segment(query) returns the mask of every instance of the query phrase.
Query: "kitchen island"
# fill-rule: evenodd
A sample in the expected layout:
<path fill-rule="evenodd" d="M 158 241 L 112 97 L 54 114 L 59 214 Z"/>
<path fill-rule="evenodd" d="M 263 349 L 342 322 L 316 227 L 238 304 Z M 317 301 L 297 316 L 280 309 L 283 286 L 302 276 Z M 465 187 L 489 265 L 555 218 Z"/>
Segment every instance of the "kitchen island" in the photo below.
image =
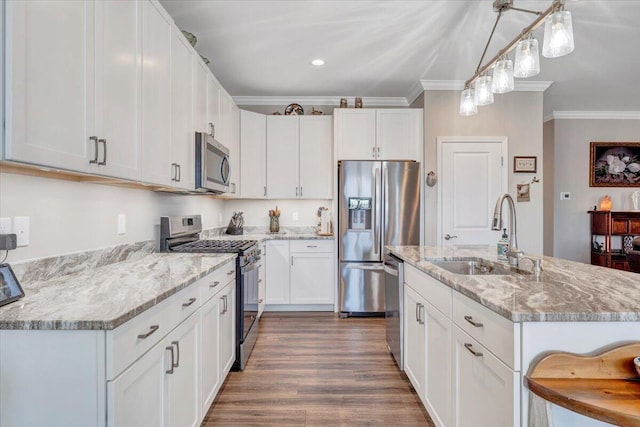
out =
<path fill-rule="evenodd" d="M 553 351 L 588 353 L 617 343 L 640 340 L 640 275 L 548 257 L 532 257 L 542 260 L 542 273 L 534 274 L 531 261 L 521 260 L 520 271 L 511 271 L 507 274 L 455 274 L 430 262 L 437 260 L 480 260 L 510 270 L 506 263 L 498 264 L 495 247 L 484 246 L 436 247 L 390 247 L 386 250 L 405 261 L 404 291 L 405 371 L 435 423 L 444 426 L 528 426 L 529 393 L 522 381 L 532 362 L 542 353 Z M 606 425 L 554 406 L 551 412 L 556 426 L 597 426 Z"/>

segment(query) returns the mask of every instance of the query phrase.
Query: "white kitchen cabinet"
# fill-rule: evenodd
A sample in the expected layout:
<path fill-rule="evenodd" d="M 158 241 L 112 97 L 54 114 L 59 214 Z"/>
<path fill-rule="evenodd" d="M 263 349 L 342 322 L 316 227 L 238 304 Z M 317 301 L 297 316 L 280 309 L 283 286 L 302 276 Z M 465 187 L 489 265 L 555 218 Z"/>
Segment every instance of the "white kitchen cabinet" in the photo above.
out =
<path fill-rule="evenodd" d="M 299 197 L 299 139 L 298 118 L 294 116 L 274 116 L 266 116 L 266 128 L 267 154 L 266 158 L 267 170 L 267 194 L 269 198 L 278 199 L 290 199 Z"/>
<path fill-rule="evenodd" d="M 520 424 L 515 409 L 519 402 L 519 375 L 499 360 L 489 351 L 460 328 L 454 325 L 453 372 L 453 384 L 454 426 L 459 427 L 474 426 L 493 426 L 508 427 Z"/>
<path fill-rule="evenodd" d="M 194 109 L 194 91 L 193 50 L 181 32 L 177 27 L 173 27 L 171 42 L 171 146 L 172 162 L 171 179 L 173 186 L 189 190 L 193 190 L 195 186 L 195 174 L 194 170 L 195 162 Z"/>
<path fill-rule="evenodd" d="M 229 149 L 230 167 L 230 175 L 229 180 L 230 190 L 227 196 L 236 198 L 239 194 L 240 184 L 240 151 L 239 128 L 239 109 L 225 90 L 220 88 L 220 123 L 217 138 L 223 145 Z"/>
<path fill-rule="evenodd" d="M 227 286 L 220 297 L 221 302 L 220 335 L 219 351 L 220 359 L 220 366 L 221 378 L 225 378 L 232 366 L 235 359 L 235 352 L 236 348 L 235 343 L 235 306 L 236 302 L 235 297 L 235 282 L 228 285 Z"/>
<path fill-rule="evenodd" d="M 171 136 L 171 63 L 172 21 L 166 12 L 156 2 L 142 2 L 142 9 L 142 155 L 142 164 L 141 179 L 146 182 L 168 186 L 172 185 Z"/>
<path fill-rule="evenodd" d="M 332 176 L 333 172 L 332 141 L 332 118 L 328 116 L 299 116 L 299 182 L 301 198 L 328 199 L 332 198 Z"/>
<path fill-rule="evenodd" d="M 220 339 L 220 321 L 222 309 L 221 308 L 222 298 L 214 297 L 205 303 L 201 309 L 202 328 L 201 329 L 202 336 L 200 350 L 201 348 L 201 410 L 204 414 L 211 405 L 221 385 L 220 358 L 218 350 Z"/>
<path fill-rule="evenodd" d="M 334 304 L 333 267 L 333 251 L 324 251 L 317 246 L 316 241 L 309 240 L 302 242 L 298 241 L 291 245 L 290 288 L 290 304 Z M 303 247 L 299 248 L 301 242 Z"/>
<path fill-rule="evenodd" d="M 217 139 L 219 134 L 220 114 L 220 85 L 212 73 L 207 73 L 207 124 L 208 128 L 207 133 L 211 134 Z"/>
<path fill-rule="evenodd" d="M 334 109 L 334 120 L 338 160 L 410 160 L 421 161 L 423 138 L 423 109 L 400 109 Z"/>
<path fill-rule="evenodd" d="M 267 151 L 266 138 L 266 116 L 262 114 L 241 110 L 240 113 L 240 156 L 241 164 L 240 168 L 241 178 L 241 187 L 240 191 L 242 198 L 249 199 L 255 199 L 266 198 L 267 194 L 267 168 L 266 155 Z"/>
<path fill-rule="evenodd" d="M 258 291 L 258 318 L 260 318 L 264 311 L 266 303 L 266 254 L 266 243 L 261 243 L 261 259 L 259 262 L 259 266 Z"/>
<path fill-rule="evenodd" d="M 199 361 L 200 316 L 196 314 L 190 316 L 173 331 L 166 340 L 167 348 L 172 348 L 165 355 L 169 354 L 169 363 L 173 362 L 165 377 L 165 406 L 166 410 L 165 425 L 172 426 L 186 426 L 192 427 L 200 425 L 199 376 L 200 378 Z"/>
<path fill-rule="evenodd" d="M 406 374 L 420 399 L 424 401 L 425 385 L 425 369 L 426 365 L 425 352 L 425 324 L 424 320 L 425 310 L 425 299 L 411 288 L 406 285 L 404 296 L 404 329 L 405 333 L 404 352 L 404 369 Z"/>
<path fill-rule="evenodd" d="M 424 305 L 425 339 L 426 354 L 425 389 L 425 404 L 431 417 L 438 426 L 451 426 L 452 394 L 452 324 L 451 320 L 425 299 Z"/>
<path fill-rule="evenodd" d="M 198 55 L 194 53 L 193 57 L 194 81 L 194 128 L 195 132 L 207 133 L 209 132 L 207 111 L 208 107 L 207 100 L 207 76 L 210 72 L 209 70 Z M 195 142 L 195 135 L 194 137 L 194 144 Z"/>
<path fill-rule="evenodd" d="M 267 252 L 266 285 L 266 304 L 289 304 L 290 300 L 290 267 L 289 244 L 289 240 L 272 240 L 267 242 L 266 248 Z"/>

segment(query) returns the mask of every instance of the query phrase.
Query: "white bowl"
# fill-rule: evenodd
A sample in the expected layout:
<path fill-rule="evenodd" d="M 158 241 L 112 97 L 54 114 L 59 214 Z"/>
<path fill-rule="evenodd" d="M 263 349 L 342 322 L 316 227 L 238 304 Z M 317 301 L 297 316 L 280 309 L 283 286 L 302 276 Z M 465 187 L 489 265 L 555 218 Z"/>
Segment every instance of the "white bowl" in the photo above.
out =
<path fill-rule="evenodd" d="M 635 368 L 639 376 L 640 374 L 640 356 L 633 359 L 633 360 Z"/>

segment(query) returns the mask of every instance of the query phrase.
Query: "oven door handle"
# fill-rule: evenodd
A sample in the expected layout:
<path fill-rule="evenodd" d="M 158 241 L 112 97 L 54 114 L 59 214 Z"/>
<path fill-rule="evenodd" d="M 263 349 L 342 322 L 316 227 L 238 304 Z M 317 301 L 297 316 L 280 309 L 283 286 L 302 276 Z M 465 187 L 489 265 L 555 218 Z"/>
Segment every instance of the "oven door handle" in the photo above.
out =
<path fill-rule="evenodd" d="M 258 262 L 254 262 L 252 263 L 247 265 L 241 268 L 241 274 L 243 274 L 251 271 L 260 267 L 260 265 Z"/>

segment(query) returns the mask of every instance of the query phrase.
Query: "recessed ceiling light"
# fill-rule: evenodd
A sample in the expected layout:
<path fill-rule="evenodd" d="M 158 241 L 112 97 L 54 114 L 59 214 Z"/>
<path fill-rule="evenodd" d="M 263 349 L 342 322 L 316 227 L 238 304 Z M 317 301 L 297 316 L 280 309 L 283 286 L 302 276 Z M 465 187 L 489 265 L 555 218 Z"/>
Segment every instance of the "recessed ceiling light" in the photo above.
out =
<path fill-rule="evenodd" d="M 315 66 L 321 66 L 325 64 L 325 61 L 321 59 L 315 59 L 311 61 L 311 64 Z"/>

